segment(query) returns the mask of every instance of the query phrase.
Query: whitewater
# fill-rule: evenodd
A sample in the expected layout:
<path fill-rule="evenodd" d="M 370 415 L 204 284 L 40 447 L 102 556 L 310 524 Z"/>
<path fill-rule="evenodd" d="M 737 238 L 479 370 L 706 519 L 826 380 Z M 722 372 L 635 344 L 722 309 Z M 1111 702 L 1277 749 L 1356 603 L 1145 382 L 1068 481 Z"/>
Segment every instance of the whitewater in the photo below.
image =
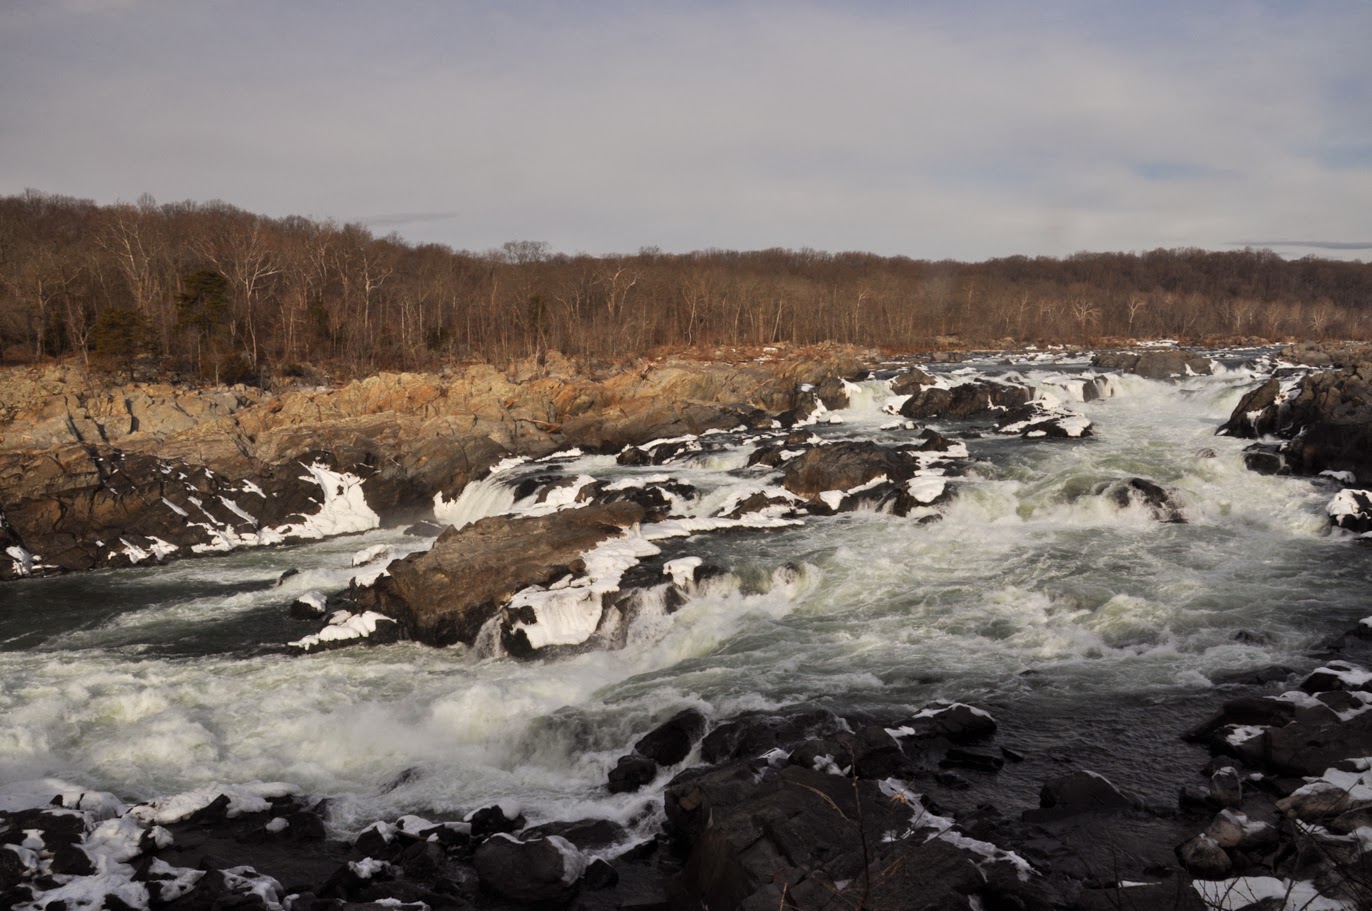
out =
<path fill-rule="evenodd" d="M 275 781 L 330 801 L 330 824 L 345 833 L 407 812 L 449 819 L 496 801 L 518 804 L 531 821 L 609 817 L 645 833 L 662 817 L 658 789 L 613 796 L 605 790 L 606 773 L 643 732 L 685 707 L 719 720 L 743 711 L 798 705 L 846 710 L 919 707 L 939 697 L 986 706 L 1002 725 L 1001 739 L 1031 756 L 998 784 L 1009 803 L 1028 802 L 1044 771 L 1085 757 L 1119 784 L 1162 798 L 1188 749 L 1176 736 L 1217 700 L 1226 677 L 1274 665 L 1308 670 L 1310 649 L 1369 614 L 1372 582 L 1351 542 L 1328 529 L 1330 489 L 1313 480 L 1259 475 L 1244 468 L 1241 441 L 1213 435 L 1244 393 L 1267 375 L 1232 357 L 1216 373 L 1170 383 L 1116 375 L 1108 398 L 1067 404 L 1092 422 L 1092 436 L 1076 441 L 969 435 L 965 423 L 933 421 L 928 425 L 967 443 L 965 474 L 946 480 L 955 495 L 930 523 L 869 511 L 655 539 L 665 559 L 722 566 L 728 573 L 696 588 L 679 611 L 645 610 L 627 632 L 625 647 L 523 661 L 484 651 L 401 643 L 292 657 L 281 646 L 319 628 L 286 615 L 294 599 L 368 583 L 387 562 L 353 566 L 354 554 L 384 545 L 392 558 L 426 548 L 432 540 L 385 528 L 295 547 L 256 549 L 156 566 L 14 582 L 0 591 L 0 807 L 7 792 L 90 789 L 133 802 L 205 788 Z M 757 435 L 740 432 L 701 437 L 695 450 L 665 465 L 627 468 L 610 456 L 567 454 L 538 462 L 509 461 L 453 501 L 436 503 L 436 518 L 456 524 L 519 509 L 510 482 L 542 473 L 626 482 L 672 478 L 702 490 L 699 515 L 776 482 L 746 463 Z M 913 431 L 890 414 L 889 370 L 850 387 L 850 406 L 821 415 L 808 430 L 825 438 L 904 442 Z M 1161 523 L 1144 508 L 1121 508 L 1094 492 L 1102 483 L 1146 477 L 1171 491 L 1186 522 Z M 999 365 L 988 361 L 937 368 L 986 375 L 1013 369 L 1038 388 L 1062 391 L 1085 362 Z"/>

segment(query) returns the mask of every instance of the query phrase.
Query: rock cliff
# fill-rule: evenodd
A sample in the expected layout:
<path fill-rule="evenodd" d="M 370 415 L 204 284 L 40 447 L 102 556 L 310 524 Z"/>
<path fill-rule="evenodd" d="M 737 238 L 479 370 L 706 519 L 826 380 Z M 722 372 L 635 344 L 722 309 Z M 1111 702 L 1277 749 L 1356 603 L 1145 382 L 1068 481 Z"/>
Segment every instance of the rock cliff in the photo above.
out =
<path fill-rule="evenodd" d="M 344 385 L 270 393 L 245 387 L 185 388 L 157 382 L 108 387 L 73 366 L 9 371 L 0 383 L 0 555 L 0 578 L 122 565 L 352 531 L 428 509 L 436 494 L 452 499 L 470 480 L 513 453 L 536 457 L 571 447 L 605 453 L 658 438 L 733 427 L 796 408 L 800 386 L 862 371 L 863 355 L 850 348 L 822 348 L 738 361 L 665 357 L 611 367 L 580 367 L 554 353 L 501 371 L 485 364 L 454 368 L 439 374 L 381 374 Z"/>

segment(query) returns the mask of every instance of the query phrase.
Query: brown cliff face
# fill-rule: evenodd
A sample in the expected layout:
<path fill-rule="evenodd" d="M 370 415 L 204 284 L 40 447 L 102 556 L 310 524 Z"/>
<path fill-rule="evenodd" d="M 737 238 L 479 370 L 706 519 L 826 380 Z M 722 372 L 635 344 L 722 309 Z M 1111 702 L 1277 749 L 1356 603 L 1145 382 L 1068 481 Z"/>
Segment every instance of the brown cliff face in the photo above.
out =
<path fill-rule="evenodd" d="M 180 556 L 240 532 L 295 521 L 319 507 L 320 489 L 301 469 L 312 464 L 361 478 L 367 505 L 385 518 L 427 511 L 436 493 L 452 499 L 468 482 L 511 453 L 538 457 L 571 446 L 604 453 L 663 437 L 728 428 L 794 407 L 798 384 L 862 372 L 862 360 L 853 349 L 806 350 L 781 359 L 728 362 L 669 357 L 612 368 L 582 368 L 555 354 L 501 371 L 484 364 L 432 374 L 386 373 L 338 386 L 270 393 L 245 387 L 183 388 L 161 383 L 105 386 L 73 367 L 16 370 L 0 376 L 0 578 L 123 564 L 124 555 L 146 552 L 155 537 L 164 556 Z M 176 512 L 192 496 L 201 501 L 211 518 L 190 509 L 192 523 Z M 3 557 L 11 547 L 41 558 L 24 563 Z M 231 499 L 253 517 L 247 525 L 222 500 Z M 261 488 L 268 496 L 252 497 L 247 486 Z M 100 468 L 105 463 L 122 465 L 118 472 Z"/>

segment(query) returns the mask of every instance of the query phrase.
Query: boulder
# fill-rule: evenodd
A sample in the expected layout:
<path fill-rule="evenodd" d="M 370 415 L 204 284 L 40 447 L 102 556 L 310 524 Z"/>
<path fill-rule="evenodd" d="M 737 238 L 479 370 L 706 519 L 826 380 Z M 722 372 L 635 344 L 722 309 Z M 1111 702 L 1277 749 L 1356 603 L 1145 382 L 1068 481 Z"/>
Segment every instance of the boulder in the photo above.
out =
<path fill-rule="evenodd" d="M 1040 804 L 1042 808 L 1076 812 L 1089 811 L 1112 811 L 1132 809 L 1140 805 L 1136 799 L 1125 795 L 1103 776 L 1083 769 L 1046 781 L 1040 792 Z"/>
<path fill-rule="evenodd" d="M 1122 509 L 1145 508 L 1157 521 L 1167 523 L 1185 523 L 1185 518 L 1171 493 L 1156 483 L 1142 478 L 1104 482 L 1096 486 L 1093 493 L 1106 498 Z"/>
<path fill-rule="evenodd" d="M 1178 847 L 1177 856 L 1182 865 L 1192 876 L 1202 879 L 1219 879 L 1225 877 L 1232 868 L 1232 861 L 1223 848 L 1207 835 L 1201 834 Z"/>
<path fill-rule="evenodd" d="M 911 395 L 919 393 L 926 386 L 935 385 L 937 381 L 934 377 L 918 367 L 912 366 L 908 372 L 897 375 L 890 382 L 891 391 L 895 395 Z"/>
<path fill-rule="evenodd" d="M 705 732 L 706 722 L 705 716 L 696 709 L 685 709 L 648 733 L 634 744 L 634 751 L 661 766 L 675 765 L 685 759 L 694 744 L 699 741 Z"/>
<path fill-rule="evenodd" d="M 1214 367 L 1208 358 L 1182 349 L 1159 349 L 1140 352 L 1101 352 L 1092 359 L 1093 366 L 1129 373 L 1152 379 L 1168 379 L 1193 375 L 1211 375 Z"/>
<path fill-rule="evenodd" d="M 478 632 L 517 591 L 532 585 L 547 585 L 567 575 L 584 571 L 583 555 L 601 542 L 644 520 L 643 508 L 629 501 L 574 508 L 538 517 L 489 517 L 460 529 L 447 529 L 427 552 L 412 555 L 389 565 L 389 574 L 356 593 L 358 606 L 396 618 L 410 638 L 433 645 L 472 644 Z"/>
<path fill-rule="evenodd" d="M 523 903 L 564 901 L 571 896 L 586 869 L 588 859 L 569 842 L 558 836 L 525 840 L 503 833 L 490 837 L 478 847 L 474 856 L 475 868 L 483 886 L 505 899 Z"/>
<path fill-rule="evenodd" d="M 904 417 L 914 419 L 964 419 L 987 416 L 1000 410 L 1025 405 L 1032 399 L 1032 390 L 1025 385 L 985 380 L 976 380 L 946 388 L 929 387 L 911 395 L 902 405 L 899 412 Z"/>

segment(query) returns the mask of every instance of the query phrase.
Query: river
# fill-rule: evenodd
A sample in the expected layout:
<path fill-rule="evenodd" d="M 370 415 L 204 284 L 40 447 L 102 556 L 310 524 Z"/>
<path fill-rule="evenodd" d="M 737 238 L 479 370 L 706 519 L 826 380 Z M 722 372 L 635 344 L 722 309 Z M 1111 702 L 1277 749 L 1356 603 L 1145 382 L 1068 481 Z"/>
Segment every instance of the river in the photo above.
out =
<path fill-rule="evenodd" d="M 667 556 L 697 556 L 733 571 L 732 580 L 705 587 L 675 614 L 651 613 L 631 630 L 626 648 L 527 661 L 405 643 L 292 657 L 278 647 L 318 627 L 286 616 L 289 601 L 307 591 L 339 591 L 382 570 L 352 567 L 353 553 L 384 543 L 398 556 L 429 544 L 392 528 L 290 548 L 265 548 L 159 566 L 6 583 L 0 598 L 0 786 L 48 779 L 140 800 L 208 785 L 280 781 L 331 801 L 331 823 L 343 832 L 409 811 L 443 818 L 498 800 L 517 801 L 531 821 L 605 816 L 647 832 L 659 817 L 656 792 L 612 796 L 603 788 L 607 771 L 639 735 L 675 711 L 693 705 L 717 720 L 745 710 L 800 704 L 838 709 L 917 709 L 934 698 L 956 699 L 988 708 L 1002 724 L 1001 740 L 1030 757 L 1001 774 L 1001 801 L 1033 806 L 1038 781 L 1060 767 L 1082 763 L 1161 803 L 1205 760 L 1176 737 L 1220 701 L 1216 677 L 1275 664 L 1308 669 L 1311 647 L 1366 615 L 1372 589 L 1363 551 L 1328 533 L 1325 507 L 1333 493 L 1306 479 L 1260 476 L 1243 467 L 1242 441 L 1213 436 L 1243 393 L 1264 377 L 1234 357 L 1217 374 L 1170 383 L 1116 376 L 1111 397 L 1070 406 L 1093 420 L 1093 436 L 1083 440 L 968 439 L 969 460 L 940 521 L 924 523 L 871 511 L 812 518 L 794 527 L 707 534 L 659 542 Z M 697 486 L 715 504 L 766 472 L 744 467 L 755 438 L 732 433 L 709 439 L 711 452 L 659 467 L 627 468 L 604 456 L 579 456 L 507 469 L 511 479 L 538 470 L 606 477 L 667 474 Z M 902 441 L 911 436 L 880 409 L 890 395 L 884 379 L 857 384 L 850 406 L 812 429 L 827 438 Z M 1141 508 L 1121 509 L 1092 492 L 1100 483 L 1143 477 L 1171 489 L 1187 521 L 1163 524 Z M 989 362 L 938 368 L 1020 373 L 1038 385 L 1085 363 L 1001 365 Z M 494 496 L 467 498 L 468 519 L 502 506 Z M 933 421 L 953 437 L 967 428 Z M 274 585 L 288 567 L 300 573 Z"/>

